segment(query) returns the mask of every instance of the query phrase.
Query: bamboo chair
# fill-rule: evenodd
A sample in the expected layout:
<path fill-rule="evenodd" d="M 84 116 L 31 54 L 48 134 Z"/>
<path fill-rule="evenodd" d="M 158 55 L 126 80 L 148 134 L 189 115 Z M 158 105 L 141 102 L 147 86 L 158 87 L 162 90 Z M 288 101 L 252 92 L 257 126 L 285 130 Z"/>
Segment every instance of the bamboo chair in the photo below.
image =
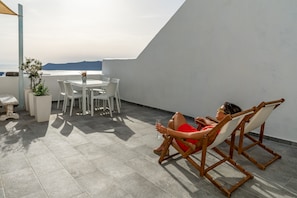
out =
<path fill-rule="evenodd" d="M 201 177 L 205 176 L 209 180 L 227 196 L 230 197 L 232 192 L 234 191 L 250 179 L 252 179 L 253 175 L 245 170 L 245 169 L 236 163 L 230 156 L 233 151 L 232 143 L 229 150 L 229 155 L 224 153 L 216 147 L 223 142 L 236 130 L 243 119 L 248 115 L 254 112 L 254 108 L 248 110 L 237 113 L 232 115 L 228 115 L 205 135 L 198 141 L 195 145 L 175 136 L 163 135 L 165 148 L 162 152 L 159 161 L 160 164 L 164 161 L 169 159 L 175 156 L 180 154 L 184 158 L 190 162 L 200 173 Z M 228 188 L 223 186 L 221 183 L 211 176 L 208 172 L 212 170 L 225 162 L 229 162 L 229 164 L 239 171 L 244 175 L 239 181 Z M 212 149 L 223 158 L 219 161 L 207 167 L 206 163 L 207 151 L 210 149 Z M 189 147 L 187 151 L 183 151 L 178 145 L 174 139 L 181 141 Z M 201 154 L 200 165 L 194 161 L 193 157 L 190 156 L 195 153 L 200 152 Z M 169 150 L 170 145 L 179 152 L 172 155 L 166 156 Z M 232 136 L 231 140 L 234 144 L 235 137 L 236 136 Z"/>
<path fill-rule="evenodd" d="M 275 108 L 276 108 L 285 101 L 283 98 L 278 100 L 267 102 L 261 102 L 256 108 L 255 113 L 250 116 L 246 119 L 242 121 L 241 125 L 240 130 L 237 131 L 236 135 L 239 136 L 238 144 L 233 147 L 239 152 L 237 153 L 246 157 L 246 158 L 252 162 L 259 168 L 263 170 L 268 166 L 277 160 L 281 158 L 281 156 L 263 144 L 264 131 L 265 127 L 265 123 L 268 118 Z M 263 163 L 261 163 L 252 157 L 247 151 L 248 150 L 252 148 L 257 145 L 269 153 L 274 156 L 267 162 Z M 255 137 L 253 137 L 248 133 L 259 128 L 260 128 L 259 136 L 257 140 Z M 248 145 L 244 145 L 244 137 L 245 137 L 252 142 Z"/>

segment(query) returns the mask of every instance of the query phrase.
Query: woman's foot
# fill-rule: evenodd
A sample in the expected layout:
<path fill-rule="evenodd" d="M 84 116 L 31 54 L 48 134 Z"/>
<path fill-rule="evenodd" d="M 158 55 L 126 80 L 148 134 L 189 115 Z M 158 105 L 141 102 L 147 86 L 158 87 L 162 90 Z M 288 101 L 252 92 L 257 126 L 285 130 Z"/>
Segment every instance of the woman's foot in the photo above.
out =
<path fill-rule="evenodd" d="M 153 150 L 153 152 L 157 155 L 161 155 L 162 151 L 163 151 L 163 147 L 159 147 L 159 148 Z M 169 150 L 167 150 L 166 156 L 170 155 L 169 154 Z"/>

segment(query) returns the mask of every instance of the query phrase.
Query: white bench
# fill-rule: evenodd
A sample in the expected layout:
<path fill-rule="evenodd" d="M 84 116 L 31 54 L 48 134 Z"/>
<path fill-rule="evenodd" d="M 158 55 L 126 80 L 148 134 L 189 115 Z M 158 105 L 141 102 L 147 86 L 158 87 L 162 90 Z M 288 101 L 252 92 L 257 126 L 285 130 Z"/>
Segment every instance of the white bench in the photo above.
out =
<path fill-rule="evenodd" d="M 14 110 L 14 106 L 19 104 L 18 100 L 13 96 L 12 95 L 4 94 L 0 94 L 0 103 L 6 110 L 6 114 L 0 116 L 0 121 L 3 121 L 10 118 L 19 119 L 19 115 L 12 110 Z"/>

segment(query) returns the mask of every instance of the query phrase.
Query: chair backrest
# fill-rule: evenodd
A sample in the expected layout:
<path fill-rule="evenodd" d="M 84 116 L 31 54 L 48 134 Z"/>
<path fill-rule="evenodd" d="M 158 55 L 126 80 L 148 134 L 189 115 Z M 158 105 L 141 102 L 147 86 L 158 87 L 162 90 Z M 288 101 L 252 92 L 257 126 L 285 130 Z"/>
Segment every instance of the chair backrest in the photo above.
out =
<path fill-rule="evenodd" d="M 117 78 L 113 78 L 109 81 L 116 83 L 119 83 L 120 81 L 121 80 Z"/>
<path fill-rule="evenodd" d="M 73 91 L 72 84 L 70 82 L 64 82 L 64 86 L 66 95 L 71 97 L 71 95 L 72 97 L 74 92 Z"/>
<path fill-rule="evenodd" d="M 110 96 L 108 97 L 115 96 L 116 95 L 117 87 L 117 83 L 113 82 L 110 82 L 106 88 L 106 95 Z"/>
<path fill-rule="evenodd" d="M 59 84 L 60 92 L 61 93 L 65 93 L 64 81 L 62 80 L 57 80 L 58 84 Z"/>
<path fill-rule="evenodd" d="M 220 131 L 212 144 L 208 146 L 208 150 L 209 149 L 213 148 L 220 144 L 228 138 L 239 126 L 241 122 L 245 117 L 250 115 L 254 113 L 255 112 L 255 108 L 253 106 L 253 108 L 234 114 L 226 116 L 221 122 L 219 122 L 215 128 L 212 129 L 216 131 L 219 130 L 221 130 Z"/>
<path fill-rule="evenodd" d="M 110 77 L 106 76 L 102 76 L 102 80 L 105 81 L 110 81 Z"/>
<path fill-rule="evenodd" d="M 114 83 L 117 83 L 116 90 L 118 93 L 119 91 L 119 87 L 120 79 L 116 78 L 112 78 L 110 81 Z"/>
<path fill-rule="evenodd" d="M 284 99 L 279 99 L 281 100 L 277 100 L 268 102 L 263 102 L 258 105 L 254 114 L 245 125 L 244 129 L 244 133 L 247 133 L 256 129 L 260 127 L 268 118 L 275 108 L 285 101 Z"/>

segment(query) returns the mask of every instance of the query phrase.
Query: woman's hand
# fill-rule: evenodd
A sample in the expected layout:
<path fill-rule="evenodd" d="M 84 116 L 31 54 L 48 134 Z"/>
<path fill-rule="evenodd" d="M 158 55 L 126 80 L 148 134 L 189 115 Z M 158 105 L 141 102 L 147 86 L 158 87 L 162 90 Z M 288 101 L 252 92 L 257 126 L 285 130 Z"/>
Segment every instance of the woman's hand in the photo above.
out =
<path fill-rule="evenodd" d="M 207 124 L 206 118 L 202 117 L 197 117 L 194 119 L 196 124 L 200 124 L 206 126 L 204 125 L 208 125 Z"/>
<path fill-rule="evenodd" d="M 165 127 L 159 123 L 157 124 L 156 125 L 156 130 L 163 134 L 166 134 L 167 132 L 167 128 Z"/>

